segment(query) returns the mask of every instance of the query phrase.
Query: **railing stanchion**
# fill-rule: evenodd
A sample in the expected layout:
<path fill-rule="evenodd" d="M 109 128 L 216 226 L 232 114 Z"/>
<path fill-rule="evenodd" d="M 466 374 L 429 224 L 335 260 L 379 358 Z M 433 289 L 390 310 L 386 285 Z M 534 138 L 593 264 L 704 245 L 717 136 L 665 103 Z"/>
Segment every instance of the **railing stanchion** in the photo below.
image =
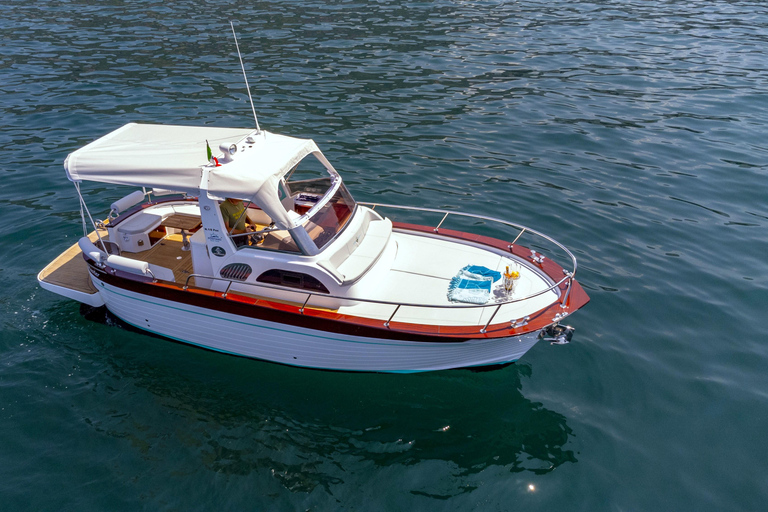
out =
<path fill-rule="evenodd" d="M 438 234 L 439 230 L 440 227 L 448 216 L 450 212 L 446 212 L 439 224 L 434 228 L 434 232 Z"/>
<path fill-rule="evenodd" d="M 510 249 L 517 241 L 527 229 L 528 228 L 523 228 L 522 231 L 521 231 L 510 245 Z"/>
<path fill-rule="evenodd" d="M 572 285 L 573 279 L 573 275 L 572 273 L 568 273 L 568 285 L 560 306 L 563 309 L 567 307 L 567 304 Z"/>
<path fill-rule="evenodd" d="M 503 304 L 504 303 L 500 303 L 494 311 L 490 318 L 486 324 L 480 331 L 481 333 L 485 334 L 488 327 L 500 309 Z"/>
<path fill-rule="evenodd" d="M 390 317 L 387 322 L 385 322 L 384 326 L 388 328 L 389 328 L 390 323 L 401 306 L 401 304 L 398 304 L 395 310 Z"/>
<path fill-rule="evenodd" d="M 307 297 L 299 311 L 302 315 L 304 314 L 304 310 L 308 302 L 312 296 L 311 292 L 310 294 L 307 295 Z"/>

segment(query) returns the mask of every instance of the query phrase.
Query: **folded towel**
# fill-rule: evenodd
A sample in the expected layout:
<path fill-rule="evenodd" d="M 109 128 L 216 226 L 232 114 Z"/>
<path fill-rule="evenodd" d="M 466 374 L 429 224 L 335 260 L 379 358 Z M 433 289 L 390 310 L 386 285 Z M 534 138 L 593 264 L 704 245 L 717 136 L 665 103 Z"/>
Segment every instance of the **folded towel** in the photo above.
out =
<path fill-rule="evenodd" d="M 501 274 L 485 267 L 468 265 L 459 271 L 459 273 L 451 279 L 448 290 L 447 296 L 450 301 L 483 304 L 489 301 L 492 283 L 501 278 Z"/>
<path fill-rule="evenodd" d="M 486 267 L 482 266 L 468 265 L 462 269 L 462 271 L 481 276 L 486 277 L 492 277 L 493 282 L 501 279 L 502 275 L 500 272 L 494 271 Z"/>

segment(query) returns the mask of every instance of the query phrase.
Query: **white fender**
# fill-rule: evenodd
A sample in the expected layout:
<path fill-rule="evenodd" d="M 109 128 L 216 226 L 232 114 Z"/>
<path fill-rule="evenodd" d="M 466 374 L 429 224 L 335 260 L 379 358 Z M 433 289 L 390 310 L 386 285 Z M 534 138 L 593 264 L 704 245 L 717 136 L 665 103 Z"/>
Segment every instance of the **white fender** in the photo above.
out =
<path fill-rule="evenodd" d="M 153 278 L 153 279 L 174 282 L 175 278 L 172 270 L 168 268 L 121 256 L 115 255 L 109 255 L 106 259 L 106 264 L 117 270 Z"/>
<path fill-rule="evenodd" d="M 88 237 L 83 237 L 78 240 L 78 245 L 83 253 L 91 259 L 99 263 L 103 263 L 107 258 L 107 253 L 98 248 Z"/>
<path fill-rule="evenodd" d="M 143 191 L 137 190 L 118 200 L 111 204 L 110 208 L 114 214 L 118 215 L 126 209 L 143 200 L 145 195 Z"/>
<path fill-rule="evenodd" d="M 111 267 L 117 270 L 121 270 L 127 272 L 147 276 L 151 276 L 149 269 L 149 263 L 116 255 L 108 255 L 105 262 Z"/>

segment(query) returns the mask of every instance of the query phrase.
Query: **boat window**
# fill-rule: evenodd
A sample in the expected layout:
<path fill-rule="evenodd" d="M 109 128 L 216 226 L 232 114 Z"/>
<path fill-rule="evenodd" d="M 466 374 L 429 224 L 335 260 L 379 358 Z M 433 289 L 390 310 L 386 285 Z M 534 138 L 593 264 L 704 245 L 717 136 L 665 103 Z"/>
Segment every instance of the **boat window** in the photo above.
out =
<path fill-rule="evenodd" d="M 263 273 L 257 278 L 257 282 L 279 285 L 283 286 L 328 294 L 330 290 L 317 279 L 312 276 L 306 274 L 274 269 Z"/>
<path fill-rule="evenodd" d="M 248 207 L 246 210 L 247 220 L 248 224 L 253 226 L 255 231 L 250 231 L 246 233 L 229 235 L 239 250 L 244 249 L 263 249 L 286 252 L 297 253 L 301 252 L 299 248 L 287 230 L 271 230 L 273 226 L 272 220 L 267 213 L 252 203 L 245 203 Z"/>
<path fill-rule="evenodd" d="M 238 250 L 249 249 L 259 249 L 301 254 L 301 251 L 287 230 L 272 231 L 262 235 L 253 234 L 248 236 L 244 244 L 238 246 Z"/>
<path fill-rule="evenodd" d="M 331 241 L 344 227 L 350 218 L 355 206 L 355 201 L 343 183 L 338 190 L 330 200 L 317 212 L 311 218 L 305 225 L 306 230 L 319 249 L 321 249 Z M 293 199 L 295 211 L 301 215 L 305 213 L 320 200 L 332 184 L 330 176 L 322 178 L 286 182 L 287 186 Z"/>

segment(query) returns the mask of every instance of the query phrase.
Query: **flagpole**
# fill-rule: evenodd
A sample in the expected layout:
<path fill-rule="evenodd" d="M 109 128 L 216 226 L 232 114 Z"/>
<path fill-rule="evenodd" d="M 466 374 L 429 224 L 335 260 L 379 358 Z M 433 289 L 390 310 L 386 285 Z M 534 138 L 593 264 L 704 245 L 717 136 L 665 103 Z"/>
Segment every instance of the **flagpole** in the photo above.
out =
<path fill-rule="evenodd" d="M 241 66 L 243 73 L 248 95 L 252 109 L 253 114 L 256 125 L 257 133 L 260 132 L 260 129 L 257 117 L 248 82 L 246 73 L 244 67 L 234 27 L 233 23 L 230 19 L 230 23 L 232 30 Z"/>

